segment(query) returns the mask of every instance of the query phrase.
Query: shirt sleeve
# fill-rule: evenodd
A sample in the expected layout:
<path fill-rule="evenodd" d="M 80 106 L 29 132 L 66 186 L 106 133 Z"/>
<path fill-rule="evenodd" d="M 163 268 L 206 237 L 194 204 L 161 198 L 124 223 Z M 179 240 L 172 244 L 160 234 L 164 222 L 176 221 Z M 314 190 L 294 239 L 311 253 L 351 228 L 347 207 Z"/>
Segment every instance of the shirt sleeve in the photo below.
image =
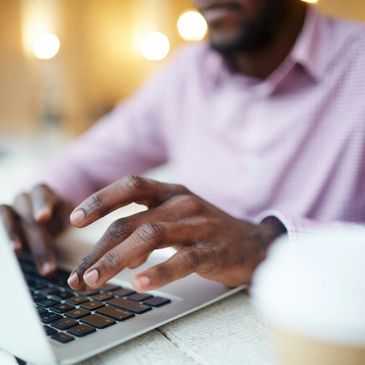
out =
<path fill-rule="evenodd" d="M 125 102 L 120 104 L 109 114 L 104 117 L 93 127 L 69 146 L 56 161 L 49 166 L 41 178 L 33 179 L 33 182 L 47 184 L 61 196 L 76 205 L 89 195 L 111 183 L 122 176 L 132 174 L 140 174 L 153 167 L 163 163 L 167 160 L 166 140 L 162 124 L 165 92 L 167 85 L 175 75 L 174 70 L 174 63 L 171 63 L 151 80 L 136 94 Z"/>
<path fill-rule="evenodd" d="M 292 241 L 304 236 L 315 236 L 332 229 L 351 228 L 359 227 L 360 223 L 332 221 L 320 221 L 302 217 L 293 217 L 289 218 L 278 211 L 270 210 L 263 213 L 257 218 L 257 222 L 273 225 L 280 228 L 283 234 L 287 234 Z M 364 228 L 365 230 L 365 223 Z"/>

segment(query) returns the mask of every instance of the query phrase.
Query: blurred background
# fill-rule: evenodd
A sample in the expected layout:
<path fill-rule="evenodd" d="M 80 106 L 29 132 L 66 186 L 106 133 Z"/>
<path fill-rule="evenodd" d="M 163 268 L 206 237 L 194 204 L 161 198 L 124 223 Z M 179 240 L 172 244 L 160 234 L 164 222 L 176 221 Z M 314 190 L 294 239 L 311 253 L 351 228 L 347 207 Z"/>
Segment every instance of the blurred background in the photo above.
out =
<path fill-rule="evenodd" d="M 112 108 L 116 102 L 127 97 L 147 78 L 167 61 L 172 52 L 183 43 L 200 41 L 206 36 L 206 23 L 194 10 L 190 0 L 0 0 L 0 156 L 13 153 L 30 154 L 39 150 L 43 156 L 46 147 L 48 156 L 66 141 L 81 133 Z M 307 0 L 328 14 L 365 21 L 365 0 Z M 0 165 L 0 170 L 4 171 L 4 165 Z"/>
<path fill-rule="evenodd" d="M 192 0 L 84 0 L 0 0 L 0 134 L 26 134 L 37 133 L 51 124 L 66 134 L 76 135 L 86 129 L 102 115 L 113 107 L 118 100 L 125 98 L 162 64 L 177 47 L 190 39 L 201 39 L 205 34 L 204 22 L 193 14 L 180 24 L 180 33 L 177 26 L 178 18 L 185 12 L 192 9 Z M 318 0 L 317 5 L 325 12 L 339 16 L 361 20 L 365 20 L 365 0 Z M 162 32 L 157 34 L 151 36 L 151 32 Z"/>

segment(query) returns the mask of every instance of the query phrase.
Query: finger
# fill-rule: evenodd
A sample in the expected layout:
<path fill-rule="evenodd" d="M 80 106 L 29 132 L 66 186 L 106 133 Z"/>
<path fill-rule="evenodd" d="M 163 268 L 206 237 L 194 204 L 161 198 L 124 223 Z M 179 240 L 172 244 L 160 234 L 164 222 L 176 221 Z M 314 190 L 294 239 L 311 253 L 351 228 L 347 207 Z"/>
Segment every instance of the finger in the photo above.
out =
<path fill-rule="evenodd" d="M 119 219 L 111 224 L 92 250 L 81 261 L 79 266 L 72 272 L 68 281 L 69 286 L 75 290 L 84 290 L 85 286 L 82 279 L 84 272 L 97 262 L 100 258 L 113 248 L 122 243 L 135 230 L 146 222 L 154 223 L 155 222 L 171 222 L 179 220 L 188 216 L 196 212 L 196 204 L 194 200 L 189 198 L 188 195 L 180 195 L 179 197 L 175 197 L 163 203 L 159 206 L 143 212 L 135 214 L 129 217 Z M 142 263 L 146 260 L 141 259 Z"/>
<path fill-rule="evenodd" d="M 0 208 L 0 218 L 4 224 L 6 232 L 7 232 L 8 236 L 12 243 L 14 251 L 18 252 L 22 250 L 23 247 L 21 227 L 19 223 L 19 219 L 16 214 L 10 206 L 2 205 Z"/>
<path fill-rule="evenodd" d="M 152 223 L 144 224 L 137 229 L 123 242 L 109 251 L 85 272 L 82 279 L 86 285 L 95 288 L 99 287 L 116 275 L 122 270 L 126 268 L 135 268 L 137 263 L 143 258 L 149 256 L 150 253 L 156 249 L 172 245 L 185 243 L 190 244 L 202 239 L 204 231 L 203 227 L 198 228 L 194 225 L 186 223 L 160 223 Z"/>
<path fill-rule="evenodd" d="M 58 199 L 55 195 L 47 186 L 43 185 L 38 185 L 33 188 L 30 194 L 32 203 L 33 213 L 34 219 L 39 223 L 45 223 L 49 221 L 52 217 L 56 204 L 57 206 Z"/>
<path fill-rule="evenodd" d="M 21 223 L 28 245 L 33 257 L 38 270 L 41 275 L 45 276 L 50 274 L 56 270 L 56 259 L 51 243 L 51 238 L 48 233 L 45 225 L 38 223 L 34 220 L 32 202 L 30 196 L 26 194 L 21 194 L 16 197 L 14 204 L 14 208 L 19 216 L 21 217 Z"/>
<path fill-rule="evenodd" d="M 71 223 L 77 227 L 84 227 L 90 224 L 116 209 L 134 202 L 138 203 L 142 203 L 150 207 L 158 205 L 172 196 L 181 193 L 186 193 L 187 189 L 179 185 L 161 183 L 156 181 L 140 177 L 132 176 L 128 176 L 117 181 L 109 186 L 90 196 L 73 211 L 70 217 Z"/>
<path fill-rule="evenodd" d="M 87 254 L 81 261 L 79 265 L 70 275 L 68 283 L 71 288 L 75 290 L 84 290 L 85 284 L 82 279 L 85 272 L 88 269 L 104 256 L 108 252 L 128 238 L 136 229 L 138 226 L 142 225 L 144 221 L 156 221 L 160 216 L 160 212 L 156 209 L 152 209 L 152 210 L 139 213 L 129 217 L 119 219 L 112 223 L 90 253 Z M 142 259 L 143 263 L 146 258 Z"/>
<path fill-rule="evenodd" d="M 177 253 L 165 262 L 148 269 L 135 277 L 132 282 L 133 287 L 139 292 L 156 289 L 166 285 L 172 282 L 185 277 L 197 271 L 202 262 L 204 257 L 201 251 L 192 247 L 187 247 Z"/>
<path fill-rule="evenodd" d="M 88 268 L 96 263 L 104 254 L 112 249 L 121 242 L 125 240 L 136 228 L 133 219 L 128 217 L 119 219 L 112 223 L 102 237 L 95 246 L 90 253 L 83 257 L 79 265 L 70 275 L 68 280 L 68 284 L 72 289 L 77 290 L 85 290 L 85 285 L 82 279 L 84 273 Z"/>

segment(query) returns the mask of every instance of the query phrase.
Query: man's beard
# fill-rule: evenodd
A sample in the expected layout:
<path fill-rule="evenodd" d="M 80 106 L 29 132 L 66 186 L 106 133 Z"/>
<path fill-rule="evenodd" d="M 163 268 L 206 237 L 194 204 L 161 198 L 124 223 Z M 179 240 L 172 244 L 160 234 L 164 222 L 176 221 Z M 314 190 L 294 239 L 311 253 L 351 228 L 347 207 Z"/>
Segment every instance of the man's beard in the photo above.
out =
<path fill-rule="evenodd" d="M 242 25 L 240 30 L 237 35 L 237 36 L 226 42 L 218 43 L 211 39 L 210 44 L 211 48 L 226 56 L 227 56 L 239 53 L 248 53 L 264 47 L 272 42 L 282 22 L 287 16 L 287 1 L 268 0 L 258 17 L 254 19 L 245 21 Z"/>

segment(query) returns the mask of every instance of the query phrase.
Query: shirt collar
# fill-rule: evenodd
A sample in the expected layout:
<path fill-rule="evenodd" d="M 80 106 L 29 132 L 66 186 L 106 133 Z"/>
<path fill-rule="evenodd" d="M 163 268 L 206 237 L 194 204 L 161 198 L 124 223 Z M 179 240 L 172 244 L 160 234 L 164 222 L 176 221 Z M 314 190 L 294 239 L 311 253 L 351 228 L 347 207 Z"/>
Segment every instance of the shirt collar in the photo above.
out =
<path fill-rule="evenodd" d="M 325 17 L 320 14 L 313 6 L 308 6 L 308 8 L 302 31 L 299 35 L 293 49 L 286 60 L 283 63 L 272 75 L 273 76 L 281 68 L 286 66 L 290 60 L 296 64 L 301 64 L 315 81 L 320 81 L 324 75 L 327 65 L 326 42 L 327 44 L 325 26 L 326 26 Z M 218 53 L 212 50 L 207 45 L 207 55 L 205 69 L 208 79 L 218 85 L 220 81 L 229 75 L 230 72 L 222 56 Z M 266 80 L 263 82 L 268 82 L 271 76 Z"/>
<path fill-rule="evenodd" d="M 326 37 L 327 33 L 325 28 L 326 24 L 325 17 L 320 14 L 313 6 L 309 6 L 303 28 L 290 55 L 291 59 L 296 63 L 302 65 L 305 69 L 316 81 L 320 81 L 324 75 L 327 66 L 328 58 L 327 47 L 328 45 Z"/>

